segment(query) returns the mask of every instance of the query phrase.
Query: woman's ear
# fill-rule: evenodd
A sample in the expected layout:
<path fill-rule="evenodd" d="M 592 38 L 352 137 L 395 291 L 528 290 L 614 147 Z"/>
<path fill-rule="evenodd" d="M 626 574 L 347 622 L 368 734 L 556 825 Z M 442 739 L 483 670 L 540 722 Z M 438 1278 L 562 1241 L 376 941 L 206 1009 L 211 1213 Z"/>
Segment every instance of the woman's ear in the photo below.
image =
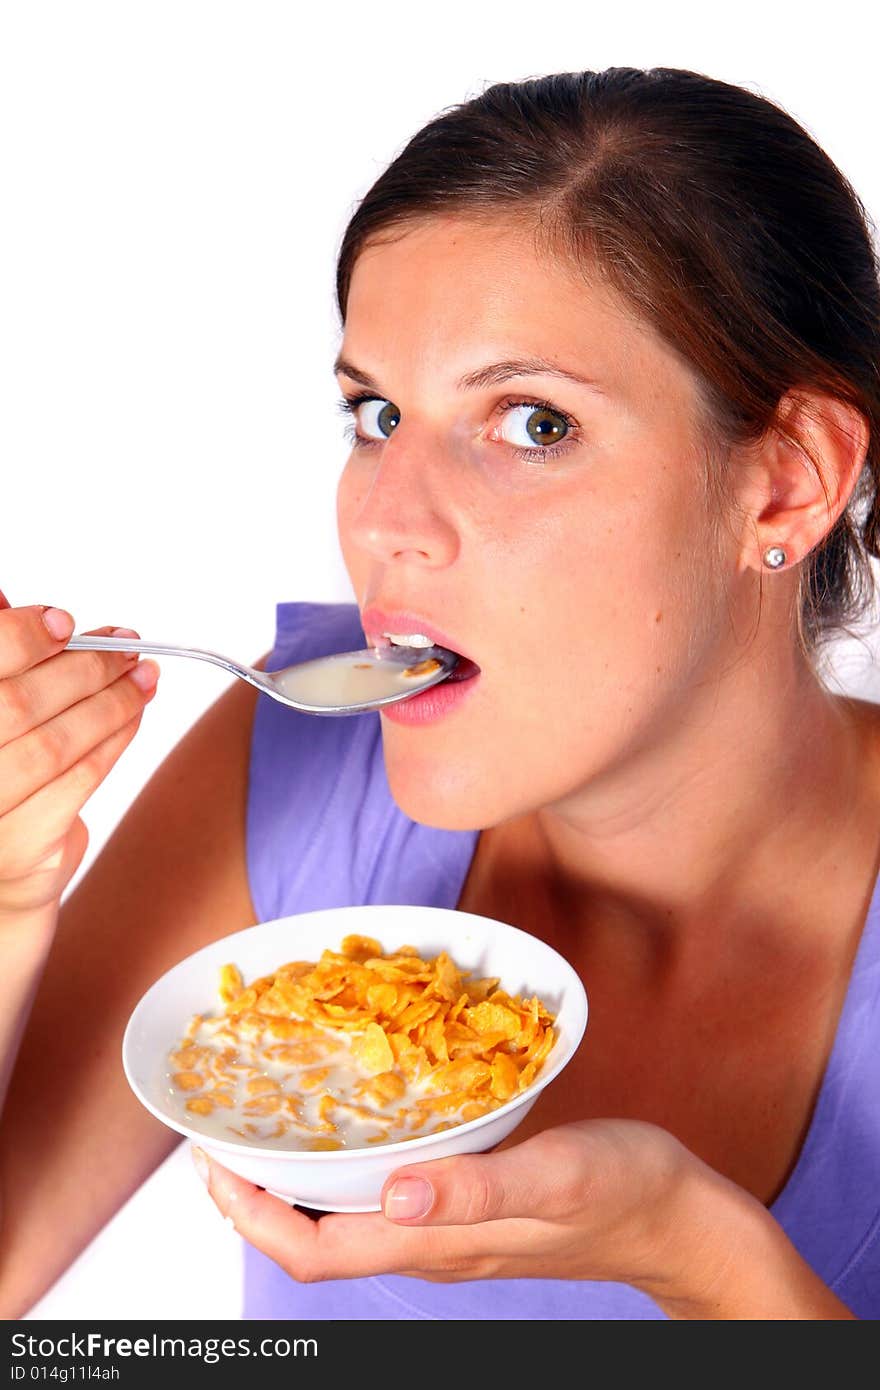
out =
<path fill-rule="evenodd" d="M 804 559 L 823 540 L 847 505 L 861 473 L 870 440 L 868 420 L 857 408 L 824 392 L 800 389 L 787 392 L 781 399 L 774 421 L 758 446 L 750 450 L 738 496 L 746 522 L 740 559 L 741 570 L 764 568 L 764 553 L 773 546 L 784 548 L 787 567 Z"/>

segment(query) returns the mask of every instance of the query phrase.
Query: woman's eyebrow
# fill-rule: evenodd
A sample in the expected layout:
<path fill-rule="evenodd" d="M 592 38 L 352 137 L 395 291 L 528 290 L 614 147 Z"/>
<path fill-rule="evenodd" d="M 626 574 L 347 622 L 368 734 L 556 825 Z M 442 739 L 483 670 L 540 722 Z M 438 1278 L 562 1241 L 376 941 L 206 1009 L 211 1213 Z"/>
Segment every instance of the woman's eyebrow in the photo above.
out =
<path fill-rule="evenodd" d="M 512 359 L 490 364 L 460 377 L 456 384 L 458 390 L 477 389 L 500 383 L 512 377 L 523 375 L 549 375 L 570 380 L 595 390 L 603 395 L 608 393 L 597 381 L 566 369 L 540 356 L 521 359 Z M 368 374 L 341 356 L 334 363 L 334 373 L 345 375 L 368 389 L 379 391 L 381 387 Z"/>

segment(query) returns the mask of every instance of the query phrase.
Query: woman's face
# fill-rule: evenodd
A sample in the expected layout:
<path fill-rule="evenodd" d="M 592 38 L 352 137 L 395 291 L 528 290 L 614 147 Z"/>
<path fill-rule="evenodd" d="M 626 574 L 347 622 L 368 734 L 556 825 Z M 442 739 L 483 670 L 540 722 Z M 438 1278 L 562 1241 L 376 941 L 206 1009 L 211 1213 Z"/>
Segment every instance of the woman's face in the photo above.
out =
<path fill-rule="evenodd" d="M 341 357 L 349 366 L 337 376 L 344 395 L 373 397 L 356 408 L 354 423 L 360 438 L 346 464 L 338 489 L 338 522 L 343 555 L 362 614 L 367 606 L 414 611 L 444 630 L 451 646 L 478 662 L 480 674 L 443 718 L 404 725 L 381 713 L 386 770 L 394 800 L 413 820 L 447 829 L 478 829 L 576 796 L 667 736 L 688 698 L 722 661 L 737 544 L 730 535 L 727 574 L 709 508 L 704 444 L 698 432 L 696 389 L 685 364 L 606 287 L 589 286 L 563 263 L 538 256 L 531 233 L 508 224 L 447 217 L 424 221 L 390 243 L 367 246 L 354 266 Z M 560 372 L 500 367 L 526 358 L 555 364 Z M 476 385 L 458 380 L 484 371 Z"/>

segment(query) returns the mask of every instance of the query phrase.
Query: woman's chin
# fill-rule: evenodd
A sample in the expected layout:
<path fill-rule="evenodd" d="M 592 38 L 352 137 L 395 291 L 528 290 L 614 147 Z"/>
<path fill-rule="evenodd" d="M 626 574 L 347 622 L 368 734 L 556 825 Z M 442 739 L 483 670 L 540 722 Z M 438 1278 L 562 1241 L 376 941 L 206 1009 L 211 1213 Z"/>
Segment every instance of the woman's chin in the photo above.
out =
<path fill-rule="evenodd" d="M 386 774 L 391 795 L 398 808 L 411 820 L 433 828 L 454 831 L 471 831 L 481 829 L 503 818 L 505 814 L 493 796 L 491 804 L 473 780 L 435 774 L 433 769 L 420 773 L 405 756 L 396 767 L 393 756 L 389 758 L 386 749 Z"/>

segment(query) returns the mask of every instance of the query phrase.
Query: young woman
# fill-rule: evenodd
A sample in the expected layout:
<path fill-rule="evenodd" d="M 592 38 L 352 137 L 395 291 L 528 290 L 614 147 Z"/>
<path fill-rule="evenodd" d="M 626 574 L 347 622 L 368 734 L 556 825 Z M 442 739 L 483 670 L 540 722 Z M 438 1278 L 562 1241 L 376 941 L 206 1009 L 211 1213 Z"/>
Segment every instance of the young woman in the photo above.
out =
<path fill-rule="evenodd" d="M 195 1153 L 213 1199 L 248 1241 L 247 1318 L 848 1318 L 880 1313 L 880 1068 L 880 719 L 874 705 L 830 693 L 819 677 L 822 641 L 864 611 L 877 539 L 880 289 L 865 211 L 841 173 L 794 119 L 761 96 L 686 70 L 617 68 L 497 85 L 420 130 L 364 198 L 344 235 L 337 278 L 344 337 L 336 366 L 354 438 L 338 492 L 339 536 L 357 604 L 281 603 L 270 667 L 419 630 L 468 656 L 467 677 L 377 714 L 335 722 L 295 714 L 238 683 L 204 716 L 154 776 L 59 915 L 59 897 L 85 851 L 79 810 L 135 733 L 145 700 L 121 655 L 70 653 L 37 606 L 0 610 L 0 912 L 7 1006 L 3 1048 L 10 1080 L 2 1127 L 4 1311 L 25 1310 L 176 1142 L 128 1094 L 117 1056 L 127 1013 L 150 981 L 189 951 L 253 921 L 348 902 L 428 902 L 499 917 L 551 941 L 583 975 L 592 1017 L 578 1057 L 495 1153 L 401 1167 L 378 1214 L 310 1218 Z"/>

